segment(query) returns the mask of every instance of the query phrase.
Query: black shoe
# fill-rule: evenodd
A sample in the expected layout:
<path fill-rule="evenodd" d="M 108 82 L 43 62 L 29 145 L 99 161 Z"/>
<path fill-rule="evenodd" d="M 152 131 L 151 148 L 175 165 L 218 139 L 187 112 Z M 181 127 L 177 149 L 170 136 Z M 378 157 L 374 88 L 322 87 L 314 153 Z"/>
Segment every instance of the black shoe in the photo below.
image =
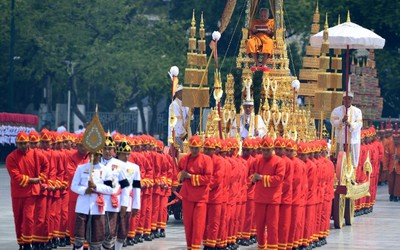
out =
<path fill-rule="evenodd" d="M 34 250 L 40 250 L 39 245 L 39 243 L 32 243 L 31 249 Z"/>
<path fill-rule="evenodd" d="M 128 237 L 126 241 L 126 242 L 128 246 L 133 246 L 134 244 L 133 238 Z"/>
<path fill-rule="evenodd" d="M 399 200 L 397 196 L 394 196 L 393 199 L 394 202 L 398 202 Z"/>
<path fill-rule="evenodd" d="M 66 239 L 64 238 L 60 238 L 59 240 L 59 244 L 57 244 L 61 247 L 65 247 L 66 245 Z"/>
<path fill-rule="evenodd" d="M 311 245 L 312 248 L 316 248 L 316 242 L 312 242 Z"/>
<path fill-rule="evenodd" d="M 123 243 L 123 247 L 127 247 L 127 239 L 125 239 Z"/>
<path fill-rule="evenodd" d="M 31 244 L 24 244 L 22 249 L 25 250 L 32 250 Z"/>
<path fill-rule="evenodd" d="M 394 197 L 395 196 L 391 195 L 390 194 L 389 201 L 393 201 Z"/>
<path fill-rule="evenodd" d="M 135 241 L 136 239 L 137 243 L 143 243 L 144 242 L 143 237 L 141 234 L 136 234 L 135 237 Z"/>
<path fill-rule="evenodd" d="M 165 230 L 166 229 L 161 229 L 160 232 L 159 236 L 162 238 L 165 238 L 166 237 Z"/>
<path fill-rule="evenodd" d="M 51 241 L 51 245 L 52 244 L 51 246 L 54 250 L 55 249 L 58 247 L 58 243 L 57 238 L 53 238 Z"/>
<path fill-rule="evenodd" d="M 68 236 L 65 238 L 66 242 L 66 246 L 70 246 L 71 244 L 70 237 Z"/>
<path fill-rule="evenodd" d="M 321 247 L 322 245 L 321 240 L 320 240 L 316 242 L 316 247 Z"/>
<path fill-rule="evenodd" d="M 380 180 L 378 183 L 378 186 L 382 186 L 382 182 Z"/>
<path fill-rule="evenodd" d="M 52 248 L 52 243 L 50 239 L 46 245 L 46 250 L 51 250 Z"/>
<path fill-rule="evenodd" d="M 152 239 L 151 235 L 144 235 L 144 238 L 143 236 L 144 241 L 152 241 Z"/>
<path fill-rule="evenodd" d="M 250 246 L 250 244 L 249 240 L 245 239 L 242 239 L 241 244 L 243 246 Z"/>
<path fill-rule="evenodd" d="M 160 238 L 160 234 L 158 230 L 154 231 L 153 235 L 154 235 L 155 238 Z"/>

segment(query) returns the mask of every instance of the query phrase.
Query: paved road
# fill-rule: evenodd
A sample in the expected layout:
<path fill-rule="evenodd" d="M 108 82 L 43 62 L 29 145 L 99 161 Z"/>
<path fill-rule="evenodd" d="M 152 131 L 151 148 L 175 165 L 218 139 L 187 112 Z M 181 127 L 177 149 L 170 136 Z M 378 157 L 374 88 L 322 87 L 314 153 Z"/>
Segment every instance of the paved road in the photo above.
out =
<path fill-rule="evenodd" d="M 395 203 L 388 201 L 387 186 L 380 186 L 378 192 L 377 203 L 374 208 L 374 212 L 370 214 L 355 218 L 355 223 L 352 227 L 347 226 L 340 230 L 331 229 L 331 233 L 327 240 L 328 244 L 320 249 L 326 250 L 369 249 L 373 250 L 388 249 L 399 249 L 400 209 L 400 202 Z M 9 250 L 18 249 L 15 238 L 12 209 L 11 206 L 9 184 L 9 176 L 4 166 L 0 166 L 0 250 Z M 182 222 L 174 220 L 172 215 L 167 227 L 167 237 L 163 239 L 158 239 L 152 242 L 147 242 L 131 247 L 123 248 L 128 250 L 132 249 L 143 250 L 181 250 L 185 249 L 185 238 Z M 256 245 L 248 247 L 241 247 L 241 249 L 252 250 L 258 249 Z M 57 248 L 60 249 L 72 249 L 70 248 Z"/>

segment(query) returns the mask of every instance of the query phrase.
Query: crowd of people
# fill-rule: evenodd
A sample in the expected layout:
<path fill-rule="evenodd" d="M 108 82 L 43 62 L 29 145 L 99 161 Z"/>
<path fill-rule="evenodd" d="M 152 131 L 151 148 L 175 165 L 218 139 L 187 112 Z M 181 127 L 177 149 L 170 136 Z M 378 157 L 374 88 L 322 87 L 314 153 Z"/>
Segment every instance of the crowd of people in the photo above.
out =
<path fill-rule="evenodd" d="M 177 186 L 175 167 L 171 156 L 163 152 L 164 144 L 150 136 L 123 136 L 117 132 L 113 137 L 107 135 L 104 148 L 91 155 L 86 150 L 82 142 L 83 134 L 75 134 L 66 132 L 60 133 L 44 129 L 39 133 L 32 130 L 29 134 L 23 131 L 19 132 L 16 138 L 17 148 L 6 158 L 6 167 L 10 176 L 12 201 L 17 242 L 21 249 L 50 249 L 73 244 L 73 249 L 120 249 L 124 246 L 145 241 L 150 241 L 156 237 L 165 237 L 168 198 L 171 194 L 173 184 Z"/>
<path fill-rule="evenodd" d="M 327 156 L 328 150 L 326 141 L 315 141 L 308 143 L 297 143 L 292 140 L 286 140 L 279 137 L 274 141 L 267 137 L 250 139 L 244 139 L 241 148 L 243 152 L 239 155 L 239 142 L 233 138 L 222 140 L 207 137 L 204 142 L 197 136 L 192 136 L 189 141 L 190 153 L 181 159 L 178 166 L 179 170 L 178 178 L 182 185 L 180 193 L 183 198 L 183 213 L 187 245 L 188 249 L 200 249 L 202 243 L 208 249 L 236 249 L 240 245 L 247 246 L 258 242 L 258 249 L 287 249 L 310 248 L 327 244 L 326 238 L 329 233 L 331 207 L 334 191 L 334 166 Z M 202 147 L 204 153 L 200 152 Z"/>
<path fill-rule="evenodd" d="M 237 139 L 200 138 L 196 134 L 189 139 L 190 152 L 177 161 L 164 151 L 164 144 L 147 135 L 127 136 L 119 134 L 107 135 L 104 148 L 95 153 L 92 161 L 82 142 L 83 134 L 59 133 L 44 129 L 40 133 L 20 131 L 16 138 L 17 148 L 7 157 L 6 166 L 10 175 L 12 200 L 17 241 L 21 249 L 51 249 L 60 246 L 73 245 L 74 249 L 116 249 L 166 236 L 167 209 L 168 199 L 180 184 L 187 249 L 200 249 L 202 245 L 207 249 L 237 249 L 239 245 L 248 246 L 257 243 L 259 249 L 309 249 L 326 244 L 329 230 L 335 183 L 335 168 L 328 155 L 328 146 L 325 140 L 297 143 L 292 140 L 279 137 L 273 140 L 266 136 L 262 138 L 245 138 L 240 145 Z M 376 131 L 373 127 L 361 131 L 360 159 L 356 171 L 356 183 L 370 182 L 370 195 L 355 201 L 356 216 L 371 212 L 376 198 L 376 190 L 380 176 L 386 175 L 389 185 L 390 201 L 399 201 L 400 193 L 398 149 L 400 145 L 397 125 L 393 136 L 392 126 Z M 372 175 L 364 171 L 364 162 L 369 158 L 372 165 Z"/>

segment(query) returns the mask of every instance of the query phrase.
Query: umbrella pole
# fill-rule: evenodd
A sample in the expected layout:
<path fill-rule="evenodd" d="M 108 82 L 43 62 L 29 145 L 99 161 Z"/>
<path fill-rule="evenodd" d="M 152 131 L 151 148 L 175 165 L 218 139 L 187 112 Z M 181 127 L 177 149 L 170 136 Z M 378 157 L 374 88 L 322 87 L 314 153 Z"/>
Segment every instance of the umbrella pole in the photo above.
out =
<path fill-rule="evenodd" d="M 346 73 L 345 78 L 346 76 L 345 84 L 346 98 L 347 100 L 348 95 L 348 91 L 349 85 L 348 87 L 349 77 L 349 45 L 347 45 L 346 54 Z M 345 145 L 344 143 L 346 155 L 348 158 L 349 154 L 348 137 L 348 127 L 346 124 L 345 129 Z M 348 109 L 345 105 L 345 115 L 347 115 Z"/>

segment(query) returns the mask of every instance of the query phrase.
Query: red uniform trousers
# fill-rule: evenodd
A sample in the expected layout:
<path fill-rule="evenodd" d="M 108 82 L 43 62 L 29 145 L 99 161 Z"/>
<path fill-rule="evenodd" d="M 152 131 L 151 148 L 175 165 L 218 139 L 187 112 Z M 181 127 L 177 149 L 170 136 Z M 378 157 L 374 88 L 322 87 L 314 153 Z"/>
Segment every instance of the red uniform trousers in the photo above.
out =
<path fill-rule="evenodd" d="M 54 197 L 53 196 L 53 201 L 51 209 L 51 215 L 53 218 L 53 226 L 52 228 L 53 238 L 58 238 L 60 235 L 60 231 L 61 207 L 62 201 L 61 197 L 56 198 Z"/>
<path fill-rule="evenodd" d="M 75 222 L 76 217 L 75 212 L 76 204 L 77 200 L 75 199 L 70 199 L 68 205 L 68 226 L 67 235 L 69 235 L 71 243 L 71 245 L 74 244 Z M 73 197 L 71 196 L 70 196 L 71 198 Z"/>
<path fill-rule="evenodd" d="M 292 205 L 290 204 L 281 204 L 279 210 L 278 239 L 278 249 L 286 250 L 284 249 L 286 249 L 289 242 L 288 237 L 289 239 L 289 233 L 291 225 L 291 221 Z"/>
<path fill-rule="evenodd" d="M 398 196 L 400 196 L 400 175 L 395 173 L 397 172 L 396 171 L 392 171 L 388 176 L 388 191 L 389 195 Z"/>
<path fill-rule="evenodd" d="M 36 201 L 34 213 L 34 224 L 35 226 L 33 232 L 33 239 L 32 237 L 33 242 L 40 243 L 47 243 L 48 241 L 48 223 L 46 214 L 47 212 L 47 195 L 40 195 L 36 197 Z"/>
<path fill-rule="evenodd" d="M 139 210 L 137 215 L 133 217 L 133 216 L 130 217 L 130 221 L 129 226 L 127 238 L 134 238 L 137 232 L 139 235 L 138 227 L 140 219 L 141 221 L 141 216 L 143 208 L 144 201 L 143 200 L 143 196 L 142 192 L 140 196 L 141 198 L 141 209 Z M 144 233 L 143 232 L 143 229 L 142 227 L 140 234 Z M 133 197 L 133 195 L 131 192 L 131 197 Z"/>
<path fill-rule="evenodd" d="M 187 247 L 189 249 L 195 250 L 200 249 L 205 229 L 206 218 L 207 208 L 207 204 L 204 202 L 193 202 L 182 199 L 182 205 L 184 220 L 184 225 L 186 237 Z"/>
<path fill-rule="evenodd" d="M 204 239 L 203 243 L 205 247 L 206 246 L 210 247 L 215 248 L 217 244 L 217 239 L 220 234 L 221 226 L 220 228 L 221 222 L 221 217 L 222 205 L 221 203 L 217 204 L 209 204 L 211 203 L 207 204 L 207 216 L 206 227 L 203 239 Z"/>
<path fill-rule="evenodd" d="M 168 195 L 161 195 L 160 198 L 160 207 L 159 211 L 160 211 L 158 220 L 157 224 L 157 228 L 161 229 L 165 229 L 166 228 L 166 224 L 168 215 L 168 205 L 167 207 L 168 201 Z"/>
<path fill-rule="evenodd" d="M 300 205 L 292 205 L 291 212 L 291 220 L 288 237 L 288 241 L 287 239 L 288 244 L 286 245 L 286 249 L 291 250 L 292 248 L 296 248 L 295 245 L 295 240 L 297 243 L 297 248 L 298 246 L 298 239 L 296 239 L 296 229 L 299 225 L 297 224 L 300 222 L 299 218 L 301 210 L 300 209 Z"/>
<path fill-rule="evenodd" d="M 151 230 L 151 209 L 152 195 L 150 194 L 143 194 L 142 197 L 141 203 L 140 218 L 139 223 L 137 229 L 137 233 L 141 234 L 145 234 L 149 235 Z"/>
<path fill-rule="evenodd" d="M 67 233 L 68 224 L 69 216 L 68 218 L 69 206 L 69 192 L 64 193 L 66 194 L 61 195 L 61 203 L 60 220 L 59 237 L 61 238 L 65 238 Z"/>
<path fill-rule="evenodd" d="M 18 244 L 20 245 L 32 243 L 33 230 L 34 222 L 34 213 L 36 201 L 36 196 L 30 196 L 32 197 L 16 198 L 12 198 L 12 205 L 14 217 L 15 229 Z"/>
<path fill-rule="evenodd" d="M 269 204 L 255 203 L 255 220 L 257 224 L 257 231 L 258 249 L 278 249 L 278 234 L 279 212 L 279 204 Z M 267 238 L 265 229 L 267 226 Z"/>
<path fill-rule="evenodd" d="M 322 204 L 321 202 L 316 204 L 315 222 L 314 232 L 313 230 L 312 237 L 312 241 L 317 242 L 319 240 L 320 236 L 321 219 L 322 215 Z"/>
<path fill-rule="evenodd" d="M 304 246 L 308 246 L 312 241 L 313 231 L 314 233 L 315 227 L 315 223 L 316 215 L 315 217 L 316 211 L 316 204 L 307 204 L 305 207 L 305 220 L 304 224 L 305 224 L 304 228 L 303 237 L 303 244 Z"/>
<path fill-rule="evenodd" d="M 324 217 L 323 223 L 325 223 L 321 226 L 323 226 L 322 231 L 323 229 L 323 237 L 327 237 L 329 235 L 330 221 L 332 206 L 332 201 L 330 198 L 329 200 L 325 200 L 324 202 L 323 219 Z"/>
<path fill-rule="evenodd" d="M 297 242 L 299 247 L 303 245 L 307 244 L 307 240 L 308 239 L 304 238 L 304 229 L 306 225 L 306 205 L 300 205 L 299 210 L 299 222 L 298 227 L 295 228 L 295 240 L 297 237 Z M 296 243 L 296 240 L 295 241 Z"/>
<path fill-rule="evenodd" d="M 228 244 L 232 244 L 235 243 L 235 238 L 236 238 L 235 234 L 236 218 L 236 203 L 232 203 L 234 204 L 228 204 L 227 207 L 229 211 L 229 215 L 228 232 Z"/>
<path fill-rule="evenodd" d="M 227 234 L 228 236 L 227 229 L 228 224 L 227 221 L 228 217 L 227 204 L 228 203 L 224 202 L 221 205 L 221 210 L 220 225 L 220 229 L 218 233 L 217 242 L 217 243 L 216 247 L 221 248 L 225 248 L 227 244 Z"/>
<path fill-rule="evenodd" d="M 237 237 L 240 239 L 244 239 L 245 238 L 244 229 L 244 225 L 246 213 L 246 207 L 247 201 L 246 203 L 245 201 L 240 203 L 240 214 L 238 220 L 238 225 L 239 225 Z"/>
<path fill-rule="evenodd" d="M 243 238 L 247 239 L 248 240 L 250 239 L 253 222 L 254 214 L 255 204 L 253 199 L 249 200 L 247 200 L 246 204 L 245 215 L 245 219 L 243 229 Z"/>
<path fill-rule="evenodd" d="M 49 235 L 49 239 L 50 241 L 53 237 L 53 233 L 55 226 L 55 218 L 54 213 L 56 198 L 55 198 L 52 196 L 48 196 L 47 205 L 47 214 L 46 214 L 49 225 L 48 226 Z"/>
<path fill-rule="evenodd" d="M 160 194 L 153 193 L 152 196 L 152 203 L 151 208 L 152 206 L 151 221 L 151 230 L 153 231 L 157 230 L 157 223 L 159 218 L 160 210 L 160 201 L 161 197 Z"/>
<path fill-rule="evenodd" d="M 233 243 L 236 243 L 236 241 L 238 238 L 240 226 L 241 218 L 241 212 L 242 206 L 241 202 L 237 203 L 236 204 L 234 220 L 235 225 L 233 237 Z"/>

